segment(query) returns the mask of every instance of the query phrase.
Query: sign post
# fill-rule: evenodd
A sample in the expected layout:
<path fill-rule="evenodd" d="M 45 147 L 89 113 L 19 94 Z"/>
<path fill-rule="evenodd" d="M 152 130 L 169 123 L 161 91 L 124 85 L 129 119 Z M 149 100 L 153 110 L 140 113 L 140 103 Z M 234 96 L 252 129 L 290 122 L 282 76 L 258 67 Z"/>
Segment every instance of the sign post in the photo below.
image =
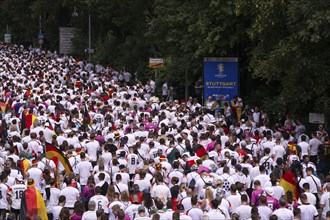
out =
<path fill-rule="evenodd" d="M 42 33 L 38 33 L 38 42 L 40 46 L 40 49 L 41 47 L 44 42 L 44 34 Z"/>
<path fill-rule="evenodd" d="M 155 70 L 155 83 L 157 79 L 157 68 L 161 68 L 164 67 L 164 59 L 162 58 L 149 58 L 149 68 L 151 68 Z"/>
<path fill-rule="evenodd" d="M 224 58 L 212 57 L 204 58 L 204 100 L 207 100 L 209 96 L 214 100 L 220 101 L 222 105 L 225 102 L 231 103 L 230 102 L 233 98 L 238 95 L 238 58 Z"/>
<path fill-rule="evenodd" d="M 5 34 L 4 35 L 4 43 L 9 44 L 11 43 L 11 34 L 7 33 Z"/>
<path fill-rule="evenodd" d="M 75 28 L 65 27 L 60 27 L 59 30 L 59 53 L 62 54 L 69 54 L 73 52 L 73 44 L 72 40 L 75 34 L 76 29 Z"/>

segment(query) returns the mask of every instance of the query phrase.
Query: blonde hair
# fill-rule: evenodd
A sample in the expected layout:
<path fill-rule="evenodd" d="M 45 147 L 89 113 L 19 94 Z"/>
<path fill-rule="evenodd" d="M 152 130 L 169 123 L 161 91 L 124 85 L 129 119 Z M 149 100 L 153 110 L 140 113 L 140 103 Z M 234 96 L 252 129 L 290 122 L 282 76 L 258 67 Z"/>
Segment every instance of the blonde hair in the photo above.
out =
<path fill-rule="evenodd" d="M 213 190 L 209 188 L 206 188 L 205 193 L 205 198 L 209 200 L 210 201 L 212 201 L 214 198 Z"/>

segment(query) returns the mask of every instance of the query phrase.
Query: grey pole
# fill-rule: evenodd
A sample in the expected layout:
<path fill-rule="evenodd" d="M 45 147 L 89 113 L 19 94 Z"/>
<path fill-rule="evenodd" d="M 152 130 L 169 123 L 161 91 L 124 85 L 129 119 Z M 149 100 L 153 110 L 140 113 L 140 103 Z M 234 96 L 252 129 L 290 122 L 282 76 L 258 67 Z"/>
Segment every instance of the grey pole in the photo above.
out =
<path fill-rule="evenodd" d="M 91 16 L 89 12 L 89 40 L 88 45 L 89 43 L 88 48 L 88 54 L 89 62 L 91 62 Z"/>
<path fill-rule="evenodd" d="M 42 20 L 41 15 L 39 15 L 39 34 L 43 33 L 42 32 L 42 27 L 41 20 L 41 18 Z M 38 41 L 39 45 L 40 50 L 42 47 L 42 43 L 41 45 Z"/>

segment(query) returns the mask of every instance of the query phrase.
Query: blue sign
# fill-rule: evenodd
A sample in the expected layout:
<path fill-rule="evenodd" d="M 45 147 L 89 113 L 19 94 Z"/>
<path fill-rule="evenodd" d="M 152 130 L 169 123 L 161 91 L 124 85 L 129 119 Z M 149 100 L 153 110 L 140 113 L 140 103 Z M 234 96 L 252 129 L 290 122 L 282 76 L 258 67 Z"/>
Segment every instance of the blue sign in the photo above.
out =
<path fill-rule="evenodd" d="M 38 40 L 44 40 L 44 34 L 42 33 L 38 33 Z"/>
<path fill-rule="evenodd" d="M 216 100 L 221 102 L 226 101 L 232 101 L 233 97 L 238 95 L 238 58 L 204 58 L 204 100 L 206 100 L 211 96 L 213 100 Z"/>

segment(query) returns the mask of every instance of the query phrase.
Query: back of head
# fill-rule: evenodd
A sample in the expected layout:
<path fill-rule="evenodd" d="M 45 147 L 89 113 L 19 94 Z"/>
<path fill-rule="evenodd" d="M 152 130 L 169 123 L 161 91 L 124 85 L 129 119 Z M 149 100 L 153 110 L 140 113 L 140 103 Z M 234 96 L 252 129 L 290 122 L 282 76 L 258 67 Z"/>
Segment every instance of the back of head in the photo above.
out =
<path fill-rule="evenodd" d="M 285 207 L 287 203 L 287 201 L 285 197 L 281 197 L 283 198 L 280 198 L 279 203 L 281 207 Z"/>
<path fill-rule="evenodd" d="M 211 203 L 212 209 L 217 209 L 219 205 L 219 201 L 216 199 L 212 200 Z"/>
<path fill-rule="evenodd" d="M 95 211 L 96 205 L 94 201 L 89 201 L 88 204 L 88 210 L 91 211 Z"/>

